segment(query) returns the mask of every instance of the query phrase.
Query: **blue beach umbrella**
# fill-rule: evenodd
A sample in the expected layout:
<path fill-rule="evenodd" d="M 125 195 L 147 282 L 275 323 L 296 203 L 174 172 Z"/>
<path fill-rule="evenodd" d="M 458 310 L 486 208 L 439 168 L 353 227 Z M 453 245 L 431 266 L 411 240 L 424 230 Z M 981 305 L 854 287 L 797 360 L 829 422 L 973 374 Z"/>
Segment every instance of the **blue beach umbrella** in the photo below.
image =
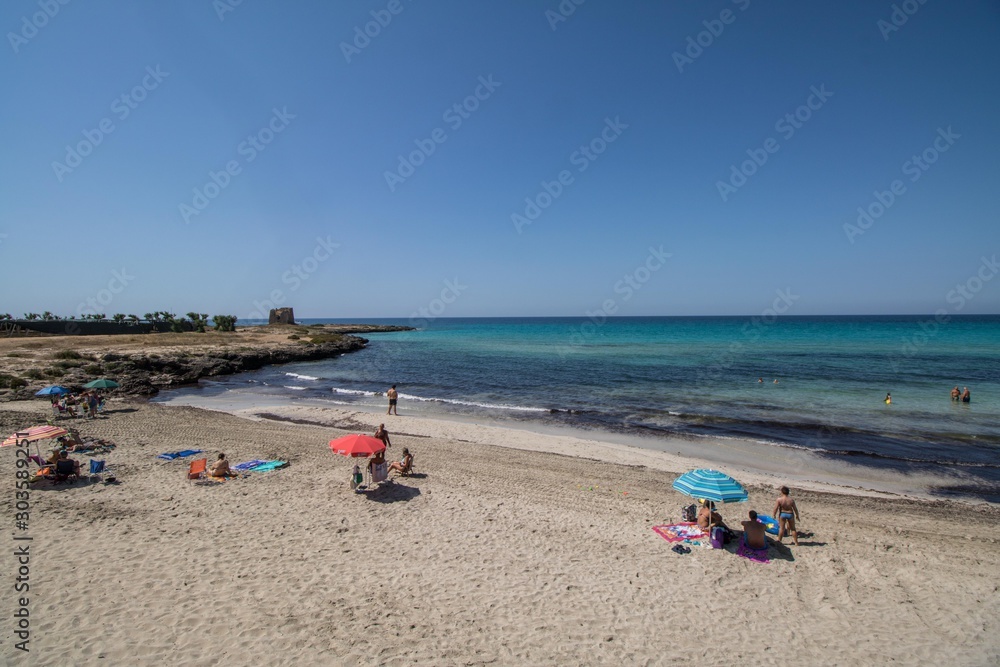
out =
<path fill-rule="evenodd" d="M 70 391 L 64 387 L 57 385 L 52 385 L 43 388 L 34 395 L 39 396 L 61 395 L 65 394 L 70 393 Z"/>
<path fill-rule="evenodd" d="M 673 483 L 673 488 L 682 493 L 693 498 L 706 500 L 718 503 L 743 502 L 748 499 L 748 493 L 744 487 L 733 478 L 718 471 L 709 469 L 696 469 L 683 474 Z"/>

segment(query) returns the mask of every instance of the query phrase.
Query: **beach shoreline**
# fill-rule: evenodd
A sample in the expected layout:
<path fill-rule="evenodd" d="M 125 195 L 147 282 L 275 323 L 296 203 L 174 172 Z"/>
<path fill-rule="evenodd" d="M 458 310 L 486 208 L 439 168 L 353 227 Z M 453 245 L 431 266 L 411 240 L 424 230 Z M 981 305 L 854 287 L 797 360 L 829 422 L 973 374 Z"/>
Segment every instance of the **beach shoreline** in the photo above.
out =
<path fill-rule="evenodd" d="M 339 428 L 115 398 L 104 418 L 60 422 L 119 445 L 105 456 L 119 483 L 108 485 L 88 479 L 62 486 L 35 485 L 32 491 L 31 665 L 187 662 L 191 664 L 664 664 L 676 661 L 715 665 L 767 654 L 777 661 L 874 665 L 893 659 L 909 664 L 985 664 L 1000 657 L 1000 602 L 995 581 L 1000 510 L 992 506 L 792 489 L 802 514 L 800 545 L 773 545 L 766 564 L 752 563 L 732 552 L 698 546 L 680 556 L 651 527 L 677 521 L 680 507 L 693 501 L 672 490 L 671 458 L 608 443 L 583 453 L 558 436 L 483 427 L 470 436 L 465 424 L 363 413 L 336 415 Z M 327 440 L 383 422 L 391 429 L 391 461 L 407 446 L 415 455 L 416 474 L 369 493 L 353 494 L 346 484 L 354 461 L 331 454 Z M 161 461 L 157 453 L 199 448 L 209 460 L 222 450 L 234 462 L 257 458 L 290 461 L 285 469 L 204 486 L 185 480 L 189 459 Z M 776 495 L 771 481 L 745 477 L 750 502 L 721 508 L 725 520 L 737 526 L 749 508 L 768 513 Z M 0 423 L 9 432 L 46 418 L 47 408 L 39 401 L 0 404 Z M 3 474 L 13 477 L 14 447 L 0 449 Z M 892 617 L 892 643 L 879 629 Z M 301 412 L 278 414 L 282 419 L 311 417 Z M 768 640 L 777 624 L 785 634 Z M 14 639 L 9 619 L 3 637 Z M 7 651 L 11 665 L 25 662 Z"/>
<path fill-rule="evenodd" d="M 966 505 L 997 504 L 966 496 L 942 497 L 931 492 L 933 486 L 949 479 L 929 473 L 922 476 L 900 474 L 859 465 L 849 465 L 800 448 L 775 446 L 746 439 L 702 437 L 643 437 L 594 429 L 584 429 L 526 421 L 491 419 L 439 412 L 410 414 L 388 416 L 367 406 L 335 406 L 318 401 L 270 402 L 274 397 L 225 394 L 213 397 L 201 397 L 191 393 L 175 396 L 168 392 L 152 400 L 165 405 L 186 406 L 218 411 L 246 418 L 259 418 L 344 428 L 349 424 L 362 425 L 373 431 L 383 421 L 392 433 L 394 422 L 410 433 L 438 434 L 480 444 L 503 442 L 510 447 L 617 463 L 626 463 L 676 473 L 699 467 L 718 468 L 762 486 L 789 484 L 808 490 L 859 496 L 896 497 L 930 501 L 947 500 Z"/>

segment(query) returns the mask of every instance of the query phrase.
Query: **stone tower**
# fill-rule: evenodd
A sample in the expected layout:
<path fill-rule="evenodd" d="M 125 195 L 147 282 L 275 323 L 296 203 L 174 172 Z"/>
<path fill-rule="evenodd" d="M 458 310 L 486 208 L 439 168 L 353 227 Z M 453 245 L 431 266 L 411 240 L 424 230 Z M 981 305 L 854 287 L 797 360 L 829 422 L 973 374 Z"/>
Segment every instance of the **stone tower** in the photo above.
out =
<path fill-rule="evenodd" d="M 293 309 L 289 307 L 290 308 L 283 308 L 271 309 L 269 313 L 269 320 L 268 324 L 286 324 L 295 325 Z"/>

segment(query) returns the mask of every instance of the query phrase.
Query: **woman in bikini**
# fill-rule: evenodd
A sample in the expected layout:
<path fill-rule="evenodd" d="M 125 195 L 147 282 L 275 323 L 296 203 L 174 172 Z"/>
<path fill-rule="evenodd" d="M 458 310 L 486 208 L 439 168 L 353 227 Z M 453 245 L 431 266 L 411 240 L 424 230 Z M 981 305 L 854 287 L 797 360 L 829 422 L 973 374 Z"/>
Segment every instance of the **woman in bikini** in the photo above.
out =
<path fill-rule="evenodd" d="M 777 500 L 773 512 L 774 516 L 779 520 L 779 527 L 778 542 L 780 543 L 783 537 L 786 533 L 790 533 L 793 537 L 795 545 L 798 546 L 798 539 L 795 521 L 799 519 L 799 514 L 795 501 L 789 497 L 790 492 L 787 486 L 783 486 L 779 489 L 781 494 Z"/>

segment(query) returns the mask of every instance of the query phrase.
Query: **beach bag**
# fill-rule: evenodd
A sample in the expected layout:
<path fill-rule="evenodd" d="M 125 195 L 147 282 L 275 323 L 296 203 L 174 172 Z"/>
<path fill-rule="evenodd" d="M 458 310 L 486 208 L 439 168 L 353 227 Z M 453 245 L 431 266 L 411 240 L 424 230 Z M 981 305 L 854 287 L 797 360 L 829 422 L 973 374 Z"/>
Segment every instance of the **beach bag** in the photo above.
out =
<path fill-rule="evenodd" d="M 697 509 L 694 504 L 681 508 L 681 520 L 684 522 L 693 522 L 697 520 Z"/>
<path fill-rule="evenodd" d="M 713 549 L 722 549 L 725 541 L 725 532 L 723 528 L 716 526 L 711 529 L 710 542 Z"/>

